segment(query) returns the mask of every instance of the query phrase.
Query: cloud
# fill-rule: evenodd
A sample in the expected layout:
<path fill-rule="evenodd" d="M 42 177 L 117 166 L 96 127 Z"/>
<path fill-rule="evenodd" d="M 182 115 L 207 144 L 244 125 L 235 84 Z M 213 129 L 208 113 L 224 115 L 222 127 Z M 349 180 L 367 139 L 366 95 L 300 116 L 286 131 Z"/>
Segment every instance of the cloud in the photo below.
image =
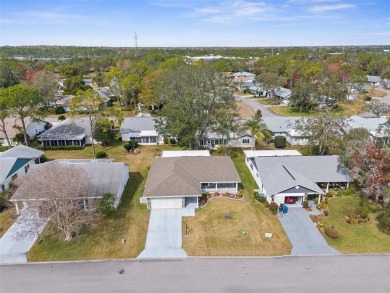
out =
<path fill-rule="evenodd" d="M 383 32 L 379 32 L 373 33 L 373 35 L 380 36 L 390 36 L 390 31 L 385 31 Z"/>
<path fill-rule="evenodd" d="M 318 12 L 331 11 L 348 9 L 356 7 L 354 6 L 356 5 L 341 3 L 343 4 L 325 5 L 319 5 L 313 6 L 308 9 L 308 11 L 313 12 Z"/>

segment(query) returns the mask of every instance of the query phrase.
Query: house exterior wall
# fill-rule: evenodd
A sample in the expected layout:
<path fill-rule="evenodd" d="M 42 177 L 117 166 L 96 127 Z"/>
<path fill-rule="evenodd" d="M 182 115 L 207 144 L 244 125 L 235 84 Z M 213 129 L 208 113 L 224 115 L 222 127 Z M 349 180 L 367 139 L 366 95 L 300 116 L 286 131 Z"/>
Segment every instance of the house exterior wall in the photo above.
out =
<path fill-rule="evenodd" d="M 258 173 L 256 168 L 252 162 L 250 158 L 246 157 L 245 158 L 245 163 L 247 166 L 249 170 L 252 175 L 252 176 L 257 184 L 260 191 L 260 193 L 264 193 L 264 189 L 262 183 L 259 173 Z"/>
<path fill-rule="evenodd" d="M 289 144 L 294 145 L 307 145 L 308 143 L 308 138 L 302 137 L 296 137 L 288 135 L 286 135 L 286 140 Z"/>
<path fill-rule="evenodd" d="M 209 138 L 201 139 L 199 143 L 200 146 L 210 149 L 216 149 L 220 146 L 237 147 L 241 148 L 245 148 L 254 147 L 255 145 L 255 139 L 249 135 L 245 136 L 243 136 L 239 138 L 235 138 L 230 140 L 217 138 Z"/>
<path fill-rule="evenodd" d="M 149 142 L 144 142 L 143 143 L 142 138 L 147 138 L 145 137 L 140 137 L 138 138 L 142 141 L 140 142 L 138 142 L 140 146 L 141 145 L 159 145 L 164 143 L 163 137 L 159 135 L 156 138 L 156 142 L 151 143 Z M 126 134 L 121 133 L 122 141 L 129 141 L 131 140 L 129 136 Z"/>
<path fill-rule="evenodd" d="M 117 208 L 119 204 L 124 190 L 126 185 L 129 178 L 129 174 L 128 165 L 125 164 L 124 167 L 121 181 L 116 197 L 114 205 L 116 209 Z"/>
<path fill-rule="evenodd" d="M 42 121 L 38 121 L 34 122 L 31 122 L 27 125 L 26 130 L 26 132 L 30 139 L 32 139 L 36 137 L 38 135 L 42 133 L 46 130 L 45 127 L 47 123 Z"/>
<path fill-rule="evenodd" d="M 238 182 L 212 182 L 208 183 L 201 183 L 201 187 L 202 193 L 210 192 L 211 193 L 216 193 L 214 192 L 223 193 L 237 193 L 238 191 Z M 225 186 L 228 185 L 230 186 Z"/>

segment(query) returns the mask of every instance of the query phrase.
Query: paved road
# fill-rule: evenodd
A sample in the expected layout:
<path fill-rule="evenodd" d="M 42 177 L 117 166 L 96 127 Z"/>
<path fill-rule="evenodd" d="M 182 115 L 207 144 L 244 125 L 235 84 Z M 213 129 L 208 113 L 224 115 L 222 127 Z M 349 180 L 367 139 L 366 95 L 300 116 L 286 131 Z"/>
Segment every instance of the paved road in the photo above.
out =
<path fill-rule="evenodd" d="M 293 247 L 292 248 L 291 255 L 324 255 L 328 254 L 330 255 L 339 254 L 339 252 L 333 248 L 329 246 L 310 218 L 308 212 L 302 208 L 298 207 L 292 207 L 294 208 L 289 208 L 288 213 L 284 214 L 279 218 L 282 225 Z"/>
<path fill-rule="evenodd" d="M 377 102 L 383 103 L 389 105 L 390 105 L 390 89 L 386 89 L 381 85 L 377 87 L 377 90 L 385 92 L 385 93 L 388 94 Z M 369 118 L 376 117 L 375 115 L 369 112 L 364 112 L 357 115 L 362 117 Z"/>
<path fill-rule="evenodd" d="M 14 223 L 7 231 L 0 240 L 0 263 L 12 263 L 27 262 L 27 253 L 31 248 L 49 220 L 45 219 L 37 220 L 38 214 L 36 211 L 31 211 L 27 209 L 27 210 L 22 211 L 18 219 Z M 31 225 L 31 220 L 35 224 Z"/>
<path fill-rule="evenodd" d="M 234 95 L 234 98 L 239 101 L 240 101 L 248 106 L 252 108 L 256 111 L 257 110 L 261 110 L 262 114 L 262 117 L 280 117 L 280 116 L 271 111 L 266 107 L 256 102 L 246 98 L 242 96 Z"/>
<path fill-rule="evenodd" d="M 145 248 L 138 257 L 140 259 L 174 259 L 187 257 L 186 253 L 182 248 L 182 216 L 194 216 L 195 214 L 194 209 L 154 209 L 151 211 Z"/>
<path fill-rule="evenodd" d="M 180 261 L 164 261 L 144 262 L 133 260 L 113 261 L 7 265 L 0 266 L 0 292 L 112 292 L 254 292 L 360 292 L 390 292 L 390 255 L 352 256 L 332 256 L 302 257 L 250 258 L 203 259 L 191 258 Z M 124 270 L 123 274 L 119 274 L 120 270 Z"/>

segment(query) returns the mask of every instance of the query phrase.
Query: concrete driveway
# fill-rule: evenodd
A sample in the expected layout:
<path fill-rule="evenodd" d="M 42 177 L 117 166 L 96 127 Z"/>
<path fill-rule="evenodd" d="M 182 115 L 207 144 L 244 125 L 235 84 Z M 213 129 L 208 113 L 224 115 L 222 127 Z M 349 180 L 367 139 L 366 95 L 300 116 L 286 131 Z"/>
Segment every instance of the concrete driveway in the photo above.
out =
<path fill-rule="evenodd" d="M 27 210 L 22 211 L 19 217 L 11 227 L 7 231 L 0 240 L 0 264 L 11 263 L 20 263 L 27 262 L 27 254 L 48 222 L 48 219 L 44 219 L 36 220 L 39 216 L 37 212 L 26 209 Z"/>
<path fill-rule="evenodd" d="M 282 225 L 293 247 L 292 248 L 291 255 L 330 255 L 339 254 L 339 252 L 333 248 L 329 246 L 310 218 L 308 212 L 302 208 L 298 207 L 294 208 L 289 208 L 288 212 L 279 218 Z"/>
<path fill-rule="evenodd" d="M 155 209 L 151 211 L 146 241 L 145 248 L 137 258 L 140 259 L 179 259 L 187 257 L 186 253 L 182 248 L 182 216 L 194 216 L 195 214 L 194 209 Z"/>

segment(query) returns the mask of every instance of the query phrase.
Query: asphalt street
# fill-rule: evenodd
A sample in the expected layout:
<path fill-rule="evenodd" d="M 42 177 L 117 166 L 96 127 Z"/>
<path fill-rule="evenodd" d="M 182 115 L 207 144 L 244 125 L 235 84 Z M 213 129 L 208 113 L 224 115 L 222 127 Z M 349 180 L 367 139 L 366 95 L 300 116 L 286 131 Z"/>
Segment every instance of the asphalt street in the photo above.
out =
<path fill-rule="evenodd" d="M 127 260 L 55 263 L 6 265 L 0 266 L 0 292 L 133 292 L 310 292 L 390 292 L 390 255 L 339 255 L 337 256 L 323 256 L 301 257 L 293 256 L 266 258 L 190 258 L 178 261 L 149 261 Z"/>
<path fill-rule="evenodd" d="M 240 101 L 250 107 L 256 111 L 257 110 L 261 110 L 262 114 L 262 117 L 278 117 L 280 116 L 276 114 L 263 105 L 260 104 L 256 102 L 246 98 L 242 96 L 234 95 L 234 98 L 238 101 Z"/>

